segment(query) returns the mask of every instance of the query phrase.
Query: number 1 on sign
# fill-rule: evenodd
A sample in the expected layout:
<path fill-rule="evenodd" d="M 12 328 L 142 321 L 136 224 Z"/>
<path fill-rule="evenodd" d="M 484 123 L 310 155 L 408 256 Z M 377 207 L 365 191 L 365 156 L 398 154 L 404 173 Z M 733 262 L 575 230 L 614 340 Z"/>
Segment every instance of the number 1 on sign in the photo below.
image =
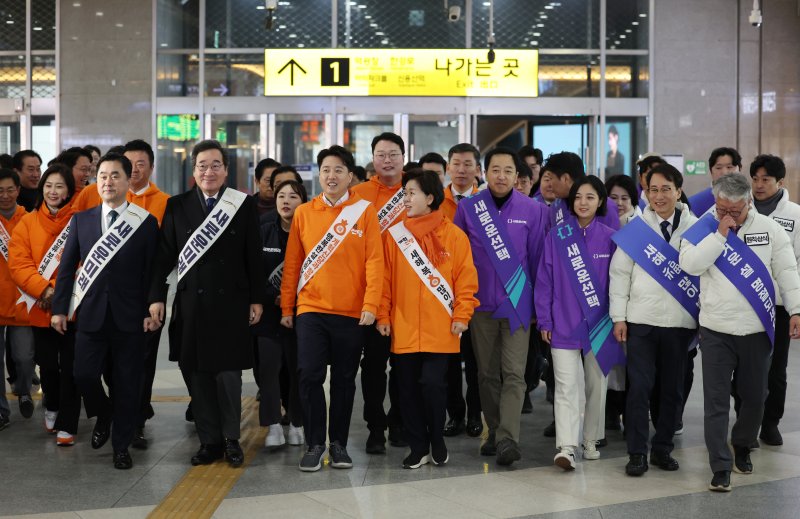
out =
<path fill-rule="evenodd" d="M 333 75 L 333 83 L 338 85 L 339 81 L 339 72 L 340 62 L 338 61 L 332 61 L 329 65 L 332 71 Z"/>

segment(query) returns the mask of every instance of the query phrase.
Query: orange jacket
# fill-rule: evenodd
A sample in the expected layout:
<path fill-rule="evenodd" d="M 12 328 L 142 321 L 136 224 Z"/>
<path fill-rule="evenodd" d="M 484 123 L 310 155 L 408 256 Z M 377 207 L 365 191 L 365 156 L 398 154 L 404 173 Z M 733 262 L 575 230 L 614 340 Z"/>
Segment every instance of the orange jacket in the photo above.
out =
<path fill-rule="evenodd" d="M 440 207 L 440 209 L 450 221 L 453 221 L 457 207 L 457 203 L 453 196 L 451 186 L 444 186 L 444 192 L 445 198 L 443 202 Z M 472 191 L 470 192 L 470 196 L 476 194 L 478 191 L 478 189 L 473 187 Z"/>
<path fill-rule="evenodd" d="M 47 251 L 69 221 L 74 211 L 71 205 L 64 206 L 55 216 L 51 215 L 44 202 L 40 208 L 24 215 L 13 231 L 9 251 L 9 266 L 11 276 L 15 284 L 28 294 L 38 299 L 48 286 L 54 287 L 57 274 L 57 268 L 50 280 L 43 278 L 38 272 L 39 264 Z M 29 314 L 31 326 L 50 327 L 50 312 L 43 311 L 34 305 Z"/>
<path fill-rule="evenodd" d="M 379 211 L 398 191 L 402 189 L 402 183 L 399 183 L 395 186 L 389 187 L 380 182 L 378 175 L 375 175 L 367 181 L 353 187 L 352 190 L 360 197 L 372 203 L 376 211 Z M 396 224 L 406 218 L 406 212 L 404 208 L 397 219 L 391 223 Z"/>
<path fill-rule="evenodd" d="M 160 226 L 166 207 L 167 200 L 169 199 L 169 195 L 161 191 L 155 184 L 151 182 L 148 188 L 143 194 L 138 195 L 128 190 L 126 197 L 127 201 L 145 209 L 149 212 L 157 219 Z M 103 203 L 96 186 L 92 185 L 82 191 L 73 198 L 72 205 L 75 212 L 83 211 L 97 206 Z"/>
<path fill-rule="evenodd" d="M 454 309 L 452 318 L 439 301 L 422 282 L 403 255 L 392 236 L 388 233 L 384 240 L 384 254 L 385 268 L 382 300 L 377 321 L 382 324 L 391 324 L 392 352 L 397 354 L 427 352 L 438 353 L 457 353 L 461 350 L 459 337 L 451 334 L 451 324 L 456 321 L 467 325 L 479 303 L 475 296 L 478 289 L 478 276 L 473 261 L 469 239 L 464 232 L 446 218 L 434 231 L 450 255 L 449 259 L 438 267 L 439 272 L 451 287 L 454 298 Z"/>
<path fill-rule="evenodd" d="M 4 257 L 0 253 L 0 326 L 27 326 L 29 323 L 26 307 L 22 304 L 18 310 L 16 302 L 19 298 L 19 293 L 15 284 L 11 277 L 8 265 Z M 24 207 L 18 205 L 16 211 L 10 220 L 8 220 L 0 214 L 0 221 L 10 236 L 16 226 L 27 213 Z"/>
<path fill-rule="evenodd" d="M 367 207 L 351 231 L 328 260 L 297 294 L 297 288 L 302 264 L 311 249 L 315 247 L 344 208 L 355 203 L 361 198 L 350 189 L 350 198 L 339 206 L 331 207 L 324 202 L 321 195 L 298 207 L 294 216 L 286 250 L 281 290 L 281 307 L 283 316 L 293 316 L 296 302 L 298 315 L 307 312 L 318 312 L 360 318 L 362 311 L 368 311 L 376 315 L 380 303 L 383 277 L 383 255 L 380 231 L 375 208 L 371 205 Z"/>

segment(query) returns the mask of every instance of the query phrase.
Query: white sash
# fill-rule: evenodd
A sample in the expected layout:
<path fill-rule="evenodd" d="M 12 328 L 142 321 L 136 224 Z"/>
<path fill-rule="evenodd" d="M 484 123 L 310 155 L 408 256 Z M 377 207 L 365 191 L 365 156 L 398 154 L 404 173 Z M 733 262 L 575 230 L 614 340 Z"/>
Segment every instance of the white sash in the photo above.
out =
<path fill-rule="evenodd" d="M 59 266 L 63 252 L 70 230 L 71 218 L 45 254 L 38 267 L 37 272 L 45 279 L 49 281 Z M 38 299 L 30 295 L 18 288 L 20 297 L 16 304 L 25 303 L 29 312 Z"/>
<path fill-rule="evenodd" d="M 114 223 L 94 244 L 88 253 L 83 264 L 77 273 L 74 285 L 68 313 L 70 320 L 85 295 L 104 269 L 108 265 L 119 250 L 123 248 L 126 243 L 145 220 L 150 213 L 134 204 L 128 204 L 127 208 Z"/>
<path fill-rule="evenodd" d="M 178 259 L 178 280 L 179 282 L 192 267 L 212 246 L 222 234 L 246 199 L 248 195 L 231 188 L 227 188 L 201 224 L 194 232 L 181 250 Z"/>
<path fill-rule="evenodd" d="M 10 236 L 8 232 L 0 220 L 0 252 L 5 260 L 8 261 L 8 244 L 10 240 Z"/>
<path fill-rule="evenodd" d="M 396 192 L 394 196 L 390 198 L 378 212 L 378 218 L 380 225 L 381 233 L 388 229 L 405 209 L 403 204 L 404 190 L 401 188 Z"/>
<path fill-rule="evenodd" d="M 314 276 L 334 253 L 366 209 L 371 204 L 362 199 L 344 208 L 325 233 L 319 242 L 311 250 L 304 260 L 301 268 L 297 291 L 298 295 L 309 280 Z"/>
<path fill-rule="evenodd" d="M 454 300 L 451 287 L 447 281 L 437 269 L 431 264 L 429 259 L 424 253 L 410 231 L 406 227 L 402 221 L 388 229 L 390 233 L 407 261 L 427 289 L 436 297 L 451 317 L 453 316 Z"/>

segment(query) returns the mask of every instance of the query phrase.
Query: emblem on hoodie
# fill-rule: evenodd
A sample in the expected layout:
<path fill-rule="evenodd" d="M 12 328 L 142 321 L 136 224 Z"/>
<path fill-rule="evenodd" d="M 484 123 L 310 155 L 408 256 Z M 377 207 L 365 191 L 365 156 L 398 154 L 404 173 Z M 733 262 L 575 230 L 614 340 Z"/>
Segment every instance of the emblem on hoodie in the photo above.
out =
<path fill-rule="evenodd" d="M 793 232 L 794 228 L 795 221 L 794 220 L 777 217 L 772 218 L 788 232 Z"/>

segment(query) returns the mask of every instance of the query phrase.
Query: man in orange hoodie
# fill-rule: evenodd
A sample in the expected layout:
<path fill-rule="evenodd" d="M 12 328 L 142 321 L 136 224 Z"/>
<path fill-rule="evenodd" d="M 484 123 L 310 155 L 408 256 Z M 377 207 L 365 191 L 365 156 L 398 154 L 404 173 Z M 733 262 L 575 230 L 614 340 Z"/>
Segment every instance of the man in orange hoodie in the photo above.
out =
<path fill-rule="evenodd" d="M 34 371 L 34 357 L 33 336 L 28 321 L 24 305 L 17 306 L 18 292 L 8 270 L 8 246 L 13 229 L 26 213 L 25 208 L 16 204 L 21 187 L 20 178 L 14 170 L 0 169 L 0 380 L 3 384 L 0 391 L 0 431 L 9 425 L 10 408 L 5 395 L 3 378 L 4 374 L 6 332 L 11 339 L 11 357 L 16 367 L 16 376 L 14 392 L 18 396 L 20 414 L 28 419 L 33 415 L 34 405 L 30 395 L 32 378 Z"/>
<path fill-rule="evenodd" d="M 361 370 L 361 378 L 364 407 L 363 415 L 370 433 L 366 443 L 366 452 L 370 454 L 382 454 L 386 453 L 384 432 L 388 425 L 390 442 L 393 446 L 402 447 L 408 445 L 403 438 L 402 421 L 399 410 L 397 385 L 395 381 L 389 379 L 389 391 L 390 409 L 386 414 L 383 405 L 386 393 L 387 381 L 386 369 L 390 354 L 391 338 L 382 336 L 373 326 L 366 333 Z M 362 198 L 372 203 L 378 214 L 381 232 L 384 236 L 390 226 L 405 219 L 405 209 L 403 203 L 402 177 L 405 151 L 404 141 L 401 137 L 393 133 L 386 132 L 375 137 L 371 143 L 376 174 L 367 181 L 354 187 L 353 191 Z"/>

